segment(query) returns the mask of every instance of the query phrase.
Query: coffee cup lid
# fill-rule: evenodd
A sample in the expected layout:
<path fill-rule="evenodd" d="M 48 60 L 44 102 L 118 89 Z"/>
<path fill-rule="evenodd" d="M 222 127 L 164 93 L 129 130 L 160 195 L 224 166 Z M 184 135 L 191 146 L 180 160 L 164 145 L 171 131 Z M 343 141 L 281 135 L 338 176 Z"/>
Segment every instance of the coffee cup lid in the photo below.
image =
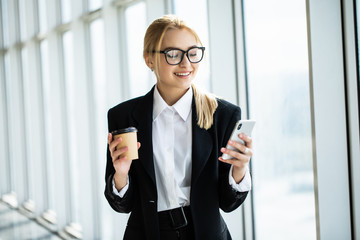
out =
<path fill-rule="evenodd" d="M 137 129 L 134 127 L 127 127 L 129 128 L 119 129 L 111 132 L 112 135 L 116 135 L 126 133 L 133 132 L 137 132 Z"/>

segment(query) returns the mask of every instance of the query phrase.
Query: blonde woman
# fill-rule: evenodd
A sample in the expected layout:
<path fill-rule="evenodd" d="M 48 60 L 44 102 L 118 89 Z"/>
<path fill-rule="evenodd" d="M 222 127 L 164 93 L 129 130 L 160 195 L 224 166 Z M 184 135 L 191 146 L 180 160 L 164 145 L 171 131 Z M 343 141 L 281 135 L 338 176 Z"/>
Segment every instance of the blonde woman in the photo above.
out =
<path fill-rule="evenodd" d="M 143 55 L 147 66 L 153 71 L 157 79 L 156 85 L 146 95 L 121 103 L 108 111 L 108 132 L 132 126 L 138 128 L 138 137 L 139 159 L 133 161 L 121 156 L 128 148 L 115 148 L 123 139 L 114 140 L 110 132 L 108 138 L 108 146 L 105 195 L 110 205 L 116 212 L 131 213 L 123 239 L 138 240 L 171 239 L 192 239 L 207 240 L 232 239 L 219 210 L 227 212 L 233 211 L 243 203 L 251 186 L 248 164 L 252 155 L 252 141 L 250 137 L 240 134 L 246 145 L 236 142 L 229 143 L 241 152 L 231 151 L 225 148 L 235 123 L 241 116 L 240 108 L 226 101 L 198 89 L 193 83 L 205 50 L 197 34 L 178 17 L 171 15 L 166 15 L 154 21 L 148 28 L 145 35 Z M 228 161 L 220 157 L 224 152 L 234 157 Z"/>

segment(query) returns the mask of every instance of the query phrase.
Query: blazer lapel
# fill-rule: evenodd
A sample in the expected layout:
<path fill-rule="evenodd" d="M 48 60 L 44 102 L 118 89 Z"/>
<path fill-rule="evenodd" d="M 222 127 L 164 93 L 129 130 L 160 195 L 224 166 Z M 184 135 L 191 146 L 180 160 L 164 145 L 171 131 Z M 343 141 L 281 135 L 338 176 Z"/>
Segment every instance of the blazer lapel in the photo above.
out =
<path fill-rule="evenodd" d="M 150 176 L 155 185 L 155 175 L 153 159 L 152 133 L 152 124 L 153 102 L 153 95 L 154 87 L 152 90 L 148 93 L 141 99 L 136 107 L 133 112 L 133 118 L 136 124 L 138 131 L 138 140 L 141 144 L 139 151 L 139 160 L 135 160 L 141 162 L 149 176 Z"/>
<path fill-rule="evenodd" d="M 206 129 L 200 128 L 197 124 L 197 117 L 196 106 L 193 98 L 192 111 L 192 178 L 191 182 L 192 185 L 196 183 L 197 179 L 209 158 L 212 151 L 213 145 L 212 139 L 210 134 Z"/>
<path fill-rule="evenodd" d="M 156 185 L 153 155 L 152 134 L 152 124 L 153 102 L 153 95 L 154 87 L 152 90 L 144 96 L 136 107 L 133 112 L 133 119 L 138 130 L 138 141 L 142 144 L 139 150 L 139 160 L 144 167 L 146 171 Z M 193 97 L 192 110 L 192 184 L 194 184 L 208 160 L 213 148 L 213 142 L 210 133 L 197 125 L 197 115 L 195 102 Z"/>

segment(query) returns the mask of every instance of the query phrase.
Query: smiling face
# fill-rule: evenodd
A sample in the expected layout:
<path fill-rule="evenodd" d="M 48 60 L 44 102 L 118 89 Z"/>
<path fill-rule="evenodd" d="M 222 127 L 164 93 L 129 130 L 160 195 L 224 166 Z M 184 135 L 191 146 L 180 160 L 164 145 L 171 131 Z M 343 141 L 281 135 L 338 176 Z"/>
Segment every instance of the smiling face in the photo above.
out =
<path fill-rule="evenodd" d="M 154 59 L 147 59 L 150 64 L 149 68 L 150 67 L 154 67 L 157 72 L 157 86 L 160 93 L 166 101 L 167 96 L 175 96 L 179 98 L 188 90 L 190 86 L 198 71 L 199 63 L 191 63 L 185 54 L 183 58 L 181 63 L 177 65 L 170 65 L 166 62 L 165 55 L 161 53 L 155 53 L 161 55 L 160 58 L 159 64 L 156 68 Z M 180 49 L 186 51 L 190 48 L 196 46 L 200 46 L 196 38 L 189 30 L 185 29 L 170 29 L 165 33 L 160 49 L 162 51 L 174 48 Z"/>

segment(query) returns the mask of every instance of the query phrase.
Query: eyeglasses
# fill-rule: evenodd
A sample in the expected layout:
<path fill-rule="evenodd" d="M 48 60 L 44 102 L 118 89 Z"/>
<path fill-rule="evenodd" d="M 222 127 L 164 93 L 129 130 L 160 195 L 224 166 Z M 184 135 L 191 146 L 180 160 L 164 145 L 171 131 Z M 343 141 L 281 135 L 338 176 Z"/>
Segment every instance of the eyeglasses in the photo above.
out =
<path fill-rule="evenodd" d="M 203 57 L 204 53 L 205 47 L 191 47 L 186 51 L 179 49 L 174 48 L 163 51 L 153 51 L 153 53 L 163 53 L 165 56 L 166 62 L 170 65 L 177 65 L 181 63 L 185 54 L 190 62 L 193 63 L 197 63 L 201 61 Z"/>

